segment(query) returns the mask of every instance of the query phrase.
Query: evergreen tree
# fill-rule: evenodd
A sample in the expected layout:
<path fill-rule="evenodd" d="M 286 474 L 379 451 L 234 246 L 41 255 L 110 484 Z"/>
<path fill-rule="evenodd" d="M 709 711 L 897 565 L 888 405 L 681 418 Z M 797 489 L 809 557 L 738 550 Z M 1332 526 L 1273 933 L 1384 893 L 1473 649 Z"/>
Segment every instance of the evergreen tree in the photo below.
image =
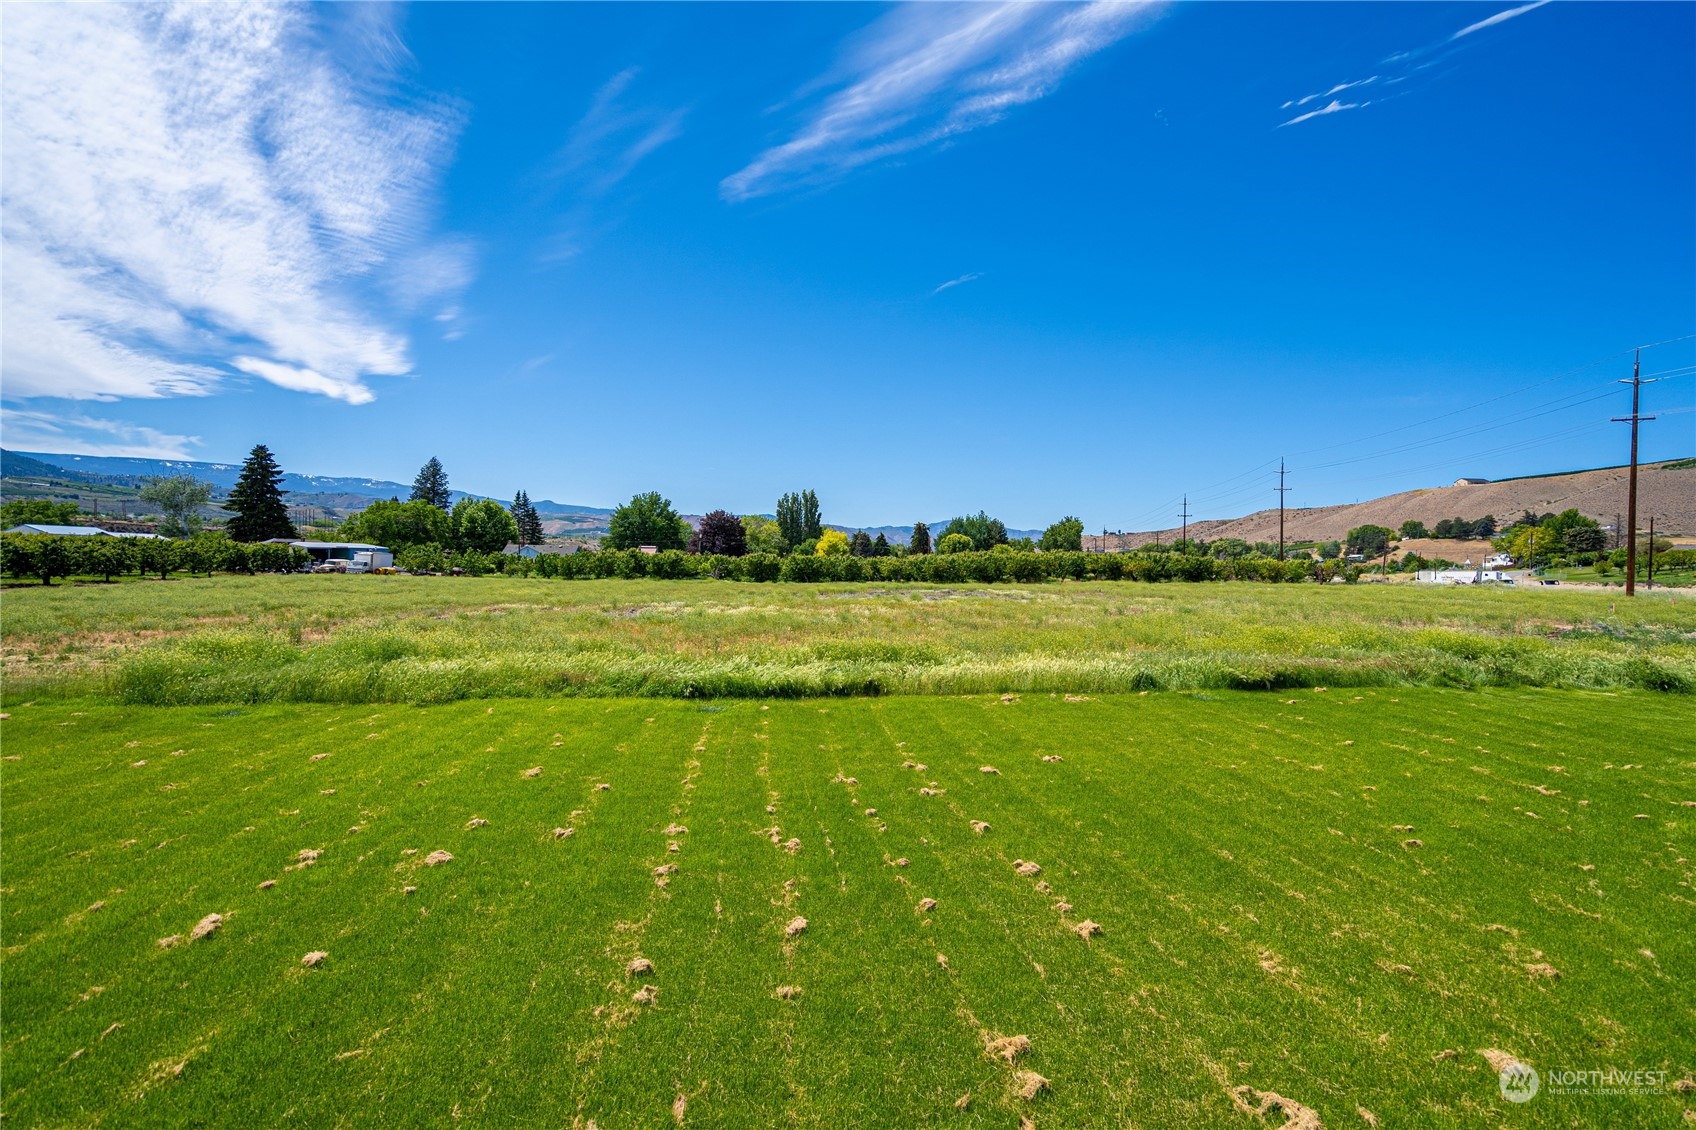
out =
<path fill-rule="evenodd" d="M 873 556 L 873 543 L 869 535 L 863 530 L 858 530 L 850 537 L 850 554 L 857 557 L 868 557 Z"/>
<path fill-rule="evenodd" d="M 890 555 L 891 549 L 888 541 L 884 533 L 880 532 L 877 536 L 873 543 L 873 547 L 872 556 L 882 557 Z"/>
<path fill-rule="evenodd" d="M 524 490 L 518 490 L 509 509 L 519 531 L 517 540 L 520 545 L 540 545 L 545 537 L 540 517 Z"/>
<path fill-rule="evenodd" d="M 433 455 L 423 466 L 415 478 L 409 500 L 427 502 L 445 511 L 450 508 L 450 495 L 448 478 L 439 460 Z"/>
<path fill-rule="evenodd" d="M 923 522 L 915 522 L 910 539 L 909 548 L 910 553 L 922 555 L 932 553 L 931 535 L 928 525 Z"/>
<path fill-rule="evenodd" d="M 224 505 L 233 515 L 226 526 L 229 536 L 237 542 L 259 542 L 274 538 L 295 538 L 299 536 L 288 514 L 280 484 L 284 477 L 267 445 L 259 444 L 253 448 L 244 463 L 241 472 Z"/>

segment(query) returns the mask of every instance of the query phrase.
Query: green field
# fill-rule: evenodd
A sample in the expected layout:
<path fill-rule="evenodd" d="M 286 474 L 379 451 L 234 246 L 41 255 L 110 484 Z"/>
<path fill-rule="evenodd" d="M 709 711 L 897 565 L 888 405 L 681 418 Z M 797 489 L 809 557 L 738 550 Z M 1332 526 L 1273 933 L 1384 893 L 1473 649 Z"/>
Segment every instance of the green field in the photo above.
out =
<path fill-rule="evenodd" d="M 1522 592 L 1387 585 L 1148 584 L 1117 582 L 990 586 L 743 584 L 729 582 L 331 576 L 219 577 L 208 579 L 12 588 L 5 593 L 5 670 L 7 698 L 96 694 L 136 704 L 303 702 L 439 702 L 482 697 L 627 696 L 716 697 L 1267 688 L 1312 686 L 1527 686 L 1696 690 L 1696 603 L 1664 591 L 1628 602 L 1615 593 L 1544 590 Z"/>
<path fill-rule="evenodd" d="M 1362 1107 L 1386 1126 L 1673 1126 L 1692 1101 L 1669 1085 L 1696 1067 L 1696 836 L 1696 701 L 1648 692 L 1330 688 L 1298 691 L 719 702 L 564 699 L 388 706 L 138 707 L 92 701 L 10 705 L 4 735 L 4 1117 L 9 1126 L 349 1125 L 704 1126 L 1221 1126 L 1269 1126 L 1235 1109 L 1229 1087 L 1288 1095 L 1332 1127 L 1363 1126 Z M 1503 1049 L 1540 1069 L 1665 1069 L 1669 1086 L 1641 1097 L 1543 1094 L 1521 1107 L 1503 1102 L 1481 1048 Z M 989 1056 L 985 1041 L 1020 1034 L 1031 1046 L 1011 1064 Z M 210 936 L 160 948 L 213 912 L 224 921 Z"/>

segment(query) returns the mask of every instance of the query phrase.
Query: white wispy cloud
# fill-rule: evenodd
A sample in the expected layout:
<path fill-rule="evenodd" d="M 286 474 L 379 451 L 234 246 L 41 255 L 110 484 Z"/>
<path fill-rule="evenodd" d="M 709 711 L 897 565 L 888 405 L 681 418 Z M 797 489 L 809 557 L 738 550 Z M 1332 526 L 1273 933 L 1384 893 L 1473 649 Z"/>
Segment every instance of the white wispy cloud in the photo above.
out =
<path fill-rule="evenodd" d="M 434 269 L 397 285 L 402 307 L 470 280 L 469 247 L 432 243 L 427 232 L 430 194 L 450 152 L 460 115 L 448 106 L 406 99 L 384 76 L 398 44 L 379 8 L 346 13 L 354 32 L 340 39 L 316 25 L 314 9 L 278 5 L 91 5 L 9 7 L 0 40 L 3 93 L 3 308 L 6 333 L 0 355 L 7 401 L 41 397 L 104 399 L 212 394 L 232 366 L 289 388 L 361 403 L 372 397 L 362 378 L 409 372 L 408 342 L 371 301 L 423 257 Z M 385 53 L 361 74 L 348 59 L 366 49 Z"/>
<path fill-rule="evenodd" d="M 1301 123 L 1317 117 L 1363 107 L 1370 104 L 1369 102 L 1353 103 L 1343 103 L 1338 100 L 1334 100 L 1322 108 L 1304 113 L 1281 124 L 1280 128 Z"/>
<path fill-rule="evenodd" d="M 1533 0 L 1533 2 L 1503 11 L 1463 28 L 1452 35 L 1450 41 L 1456 40 L 1478 31 L 1501 23 L 1547 4 L 1550 0 Z"/>
<path fill-rule="evenodd" d="M 1082 5 L 1027 3 L 912 4 L 892 11 L 875 22 L 832 74 L 807 89 L 834 89 L 816 103 L 792 137 L 759 153 L 748 165 L 721 181 L 720 194 L 729 201 L 741 201 L 795 187 L 829 182 L 863 166 L 916 150 L 999 121 L 1012 109 L 1050 94 L 1076 64 L 1125 37 L 1159 7 L 1155 4 L 1100 0 Z"/>
<path fill-rule="evenodd" d="M 1321 116 L 1372 105 L 1372 100 L 1348 103 L 1337 101 L 1334 96 L 1346 90 L 1380 82 L 1386 86 L 1401 84 L 1434 66 L 1455 49 L 1444 50 L 1455 41 L 1479 31 L 1500 24 L 1546 4 L 1550 0 L 1534 0 L 1518 7 L 1505 10 L 1459 29 L 1441 41 L 1411 50 L 1396 52 L 1384 59 L 1381 65 L 1390 70 L 1361 79 L 1338 83 L 1325 90 L 1286 101 L 1279 106 L 1281 110 L 1301 107 L 1317 100 L 1331 98 L 1331 102 L 1319 110 L 1303 113 L 1280 124 L 1280 128 L 1302 123 Z"/>
<path fill-rule="evenodd" d="M 62 415 L 30 409 L 14 409 L 6 412 L 0 431 L 7 449 L 84 455 L 168 459 L 191 458 L 188 446 L 202 443 L 199 437 L 167 433 L 148 427 L 82 415 Z"/>
<path fill-rule="evenodd" d="M 971 282 L 983 277 L 982 272 L 972 272 L 947 281 L 938 286 L 930 293 L 932 297 L 946 290 Z"/>
<path fill-rule="evenodd" d="M 558 158 L 559 173 L 579 182 L 579 191 L 594 197 L 603 196 L 632 173 L 639 163 L 665 144 L 681 136 L 685 112 L 681 109 L 659 109 L 634 103 L 627 95 L 640 70 L 630 67 L 609 79 L 597 92 L 584 116 L 574 125 Z"/>

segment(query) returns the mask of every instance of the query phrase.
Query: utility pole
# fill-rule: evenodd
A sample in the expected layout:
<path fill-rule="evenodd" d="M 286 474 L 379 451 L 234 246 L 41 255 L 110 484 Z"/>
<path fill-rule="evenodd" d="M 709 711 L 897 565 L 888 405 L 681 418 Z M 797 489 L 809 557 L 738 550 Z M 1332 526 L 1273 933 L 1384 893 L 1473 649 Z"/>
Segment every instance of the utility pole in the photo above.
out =
<path fill-rule="evenodd" d="M 1187 507 L 1187 493 L 1184 497 L 1181 513 L 1181 518 L 1183 526 L 1182 540 L 1184 544 L 1184 552 L 1188 553 L 1190 549 L 1189 540 L 1187 534 L 1187 523 L 1190 516 Z"/>
<path fill-rule="evenodd" d="M 1654 542 L 1655 537 L 1654 528 L 1654 518 L 1652 514 L 1649 519 L 1649 546 L 1647 566 L 1646 587 L 1652 590 L 1653 586 L 1654 556 L 1655 547 Z"/>
<path fill-rule="evenodd" d="M 1281 456 L 1279 472 L 1279 486 L 1277 490 L 1279 494 L 1279 544 L 1278 557 L 1280 561 L 1285 560 L 1285 496 L 1289 488 L 1285 486 L 1285 470 L 1284 461 Z"/>
<path fill-rule="evenodd" d="M 1640 348 L 1634 357 L 1633 378 L 1618 382 L 1631 384 L 1633 391 L 1631 416 L 1612 418 L 1612 422 L 1630 422 L 1631 428 L 1630 462 L 1626 524 L 1627 552 L 1625 595 L 1629 598 L 1635 594 L 1637 497 L 1638 475 L 1638 428 L 1640 422 L 1654 420 L 1654 416 L 1641 416 L 1640 411 L 1640 390 L 1642 385 L 1655 381 L 1640 378 Z"/>

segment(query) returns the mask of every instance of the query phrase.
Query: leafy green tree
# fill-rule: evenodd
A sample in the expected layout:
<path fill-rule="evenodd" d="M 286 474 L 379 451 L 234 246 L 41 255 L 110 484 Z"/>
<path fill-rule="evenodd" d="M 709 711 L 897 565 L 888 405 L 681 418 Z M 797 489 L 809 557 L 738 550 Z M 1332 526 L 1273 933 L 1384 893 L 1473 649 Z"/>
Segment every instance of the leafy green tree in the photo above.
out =
<path fill-rule="evenodd" d="M 718 555 L 736 557 L 744 556 L 747 551 L 747 536 L 741 520 L 724 510 L 718 509 L 704 515 L 692 541 L 693 551 L 706 555 Z"/>
<path fill-rule="evenodd" d="M 851 555 L 851 546 L 848 536 L 840 530 L 825 530 L 818 540 L 813 554 L 820 557 L 841 556 Z"/>
<path fill-rule="evenodd" d="M 453 542 L 453 526 L 450 516 L 427 501 L 419 500 L 401 502 L 392 500 L 372 502 L 365 510 L 350 516 L 339 526 L 338 535 L 342 540 L 363 542 L 384 546 L 397 554 L 411 546 L 429 544 L 445 546 Z"/>
<path fill-rule="evenodd" d="M 1497 534 L 1497 525 L 1495 517 L 1487 514 L 1473 523 L 1471 536 L 1476 539 L 1491 539 Z"/>
<path fill-rule="evenodd" d="M 651 544 L 661 550 L 682 550 L 686 548 L 693 532 L 685 521 L 675 512 L 670 501 L 655 491 L 635 495 L 630 501 L 616 508 L 609 519 L 609 533 L 601 542 L 607 548 L 628 550 Z"/>
<path fill-rule="evenodd" d="M 510 513 L 495 500 L 464 497 L 454 507 L 451 514 L 454 544 L 458 549 L 489 554 L 501 552 L 508 543 L 517 540 L 518 526 Z"/>
<path fill-rule="evenodd" d="M 1210 555 L 1219 559 L 1233 560 L 1249 556 L 1252 551 L 1248 543 L 1242 539 L 1234 538 L 1221 538 L 1209 543 L 1207 548 Z"/>
<path fill-rule="evenodd" d="M 1084 526 L 1080 518 L 1067 516 L 1047 527 L 1042 535 L 1037 547 L 1045 552 L 1081 552 Z"/>
<path fill-rule="evenodd" d="M 950 532 L 943 535 L 936 547 L 936 553 L 945 555 L 971 551 L 975 549 L 975 545 L 969 535 L 958 532 Z"/>
<path fill-rule="evenodd" d="M 539 513 L 531 502 L 525 490 L 516 491 L 510 510 L 519 532 L 516 541 L 521 545 L 539 545 L 546 539 Z"/>
<path fill-rule="evenodd" d="M 978 514 L 955 517 L 944 530 L 944 538 L 951 534 L 960 534 L 970 539 L 975 549 L 985 551 L 1008 541 L 1005 525 L 998 519 L 991 518 L 981 510 Z"/>
<path fill-rule="evenodd" d="M 436 543 L 412 545 L 397 554 L 395 560 L 398 567 L 410 573 L 446 573 L 449 567 L 446 556 L 441 546 Z"/>
<path fill-rule="evenodd" d="M 162 539 L 137 539 L 134 551 L 138 570 L 145 574 L 157 573 L 160 579 L 164 581 L 177 564 L 172 541 Z"/>
<path fill-rule="evenodd" d="M 928 525 L 923 522 L 915 522 L 913 528 L 909 544 L 909 553 L 917 555 L 923 555 L 932 553 L 932 547 L 930 531 Z"/>
<path fill-rule="evenodd" d="M 805 538 L 823 538 L 823 528 L 820 507 L 817 497 L 813 490 L 809 489 L 801 494 L 803 529 Z"/>
<path fill-rule="evenodd" d="M 781 556 L 789 552 L 790 544 L 785 540 L 777 522 L 773 519 L 758 515 L 745 515 L 741 519 L 745 537 L 745 546 L 747 554 L 773 554 Z"/>
<path fill-rule="evenodd" d="M 187 537 L 199 532 L 203 519 L 198 509 L 211 501 L 212 486 L 188 476 L 147 478 L 139 493 L 140 500 L 159 507 L 163 518 L 160 524 L 160 532 L 169 537 Z"/>
<path fill-rule="evenodd" d="M 1394 536 L 1394 532 L 1383 526 L 1368 524 L 1348 530 L 1346 544 L 1348 552 L 1361 554 L 1366 557 L 1379 557 L 1387 550 L 1389 542 Z"/>
<path fill-rule="evenodd" d="M 1567 528 L 1562 534 L 1562 543 L 1569 553 L 1600 553 L 1605 547 L 1605 535 L 1599 527 L 1578 525 Z"/>
<path fill-rule="evenodd" d="M 851 555 L 857 557 L 869 557 L 873 555 L 873 542 L 869 535 L 863 530 L 858 530 L 849 538 L 849 550 Z"/>
<path fill-rule="evenodd" d="M 253 447 L 244 463 L 241 472 L 223 506 L 233 514 L 227 525 L 229 536 L 239 542 L 259 542 L 274 538 L 295 538 L 299 536 L 288 514 L 280 485 L 284 477 L 274 457 L 265 444 Z"/>
<path fill-rule="evenodd" d="M 1428 538 L 1429 534 L 1425 525 L 1422 521 L 1410 519 L 1402 523 L 1399 532 L 1399 537 L 1403 540 Z"/>
<path fill-rule="evenodd" d="M 78 564 L 78 572 L 103 576 L 109 584 L 115 576 L 125 573 L 135 567 L 135 557 L 132 551 L 132 539 L 94 536 L 81 539 L 84 543 Z"/>
<path fill-rule="evenodd" d="M 785 493 L 778 501 L 776 508 L 776 522 L 783 540 L 790 546 L 797 546 L 808 536 L 805 532 L 800 496 L 793 493 Z"/>
<path fill-rule="evenodd" d="M 0 530 L 24 524 L 79 525 L 79 508 L 76 502 L 56 502 L 45 499 L 13 499 L 0 504 Z"/>
<path fill-rule="evenodd" d="M 451 497 L 448 478 L 442 465 L 436 457 L 432 456 L 422 467 L 415 478 L 409 500 L 426 502 L 444 511 L 449 509 Z"/>
<path fill-rule="evenodd" d="M 777 506 L 776 519 L 784 538 L 790 545 L 797 546 L 805 540 L 821 538 L 823 530 L 820 508 L 815 492 L 809 489 L 798 493 L 787 493 L 780 498 Z"/>

